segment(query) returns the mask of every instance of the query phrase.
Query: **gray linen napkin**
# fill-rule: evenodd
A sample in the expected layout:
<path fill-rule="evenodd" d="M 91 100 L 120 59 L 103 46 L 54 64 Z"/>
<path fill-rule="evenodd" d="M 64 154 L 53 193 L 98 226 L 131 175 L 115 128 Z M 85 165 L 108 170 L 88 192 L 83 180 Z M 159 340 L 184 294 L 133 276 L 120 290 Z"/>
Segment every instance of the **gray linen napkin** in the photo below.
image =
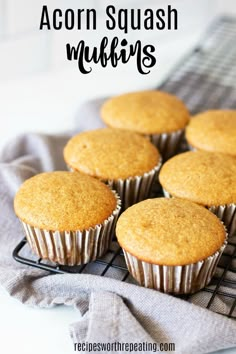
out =
<path fill-rule="evenodd" d="M 31 306 L 48 307 L 60 304 L 71 305 L 78 309 L 78 322 L 70 325 L 70 333 L 74 342 L 105 343 L 117 342 L 126 343 L 175 343 L 175 352 L 179 354 L 199 354 L 236 346 L 236 322 L 187 302 L 149 289 L 142 288 L 134 284 L 124 283 L 107 277 L 85 274 L 70 275 L 66 274 L 58 275 L 53 275 L 47 272 L 22 265 L 14 261 L 12 257 L 12 251 L 15 246 L 23 237 L 21 226 L 14 214 L 13 207 L 13 199 L 16 192 L 22 182 L 33 175 L 42 171 L 65 169 L 65 165 L 62 157 L 62 149 L 69 136 L 51 136 L 30 134 L 19 137 L 9 144 L 2 152 L 0 158 L 0 195 L 1 205 L 0 230 L 0 284 L 7 290 L 9 294 L 23 303 Z M 204 299 L 204 294 L 199 293 L 199 305 Z M 116 352 L 126 352 L 121 350 Z"/>

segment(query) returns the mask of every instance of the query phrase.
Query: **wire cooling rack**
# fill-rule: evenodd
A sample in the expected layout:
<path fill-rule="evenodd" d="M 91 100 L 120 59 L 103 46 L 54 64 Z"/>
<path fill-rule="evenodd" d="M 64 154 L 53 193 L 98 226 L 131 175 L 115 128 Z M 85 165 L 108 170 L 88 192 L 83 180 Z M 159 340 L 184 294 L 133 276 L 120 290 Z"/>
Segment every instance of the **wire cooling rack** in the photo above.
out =
<path fill-rule="evenodd" d="M 166 82 L 159 87 L 160 89 L 174 94 L 181 98 L 188 106 L 192 114 L 209 109 L 236 109 L 236 19 L 230 18 L 221 18 L 214 23 L 197 48 L 181 63 L 177 67 Z M 214 277 L 209 285 L 203 289 L 204 296 L 198 299 L 198 294 L 191 296 L 184 296 L 183 298 L 189 301 L 194 302 L 206 308 L 232 318 L 236 319 L 236 236 L 231 239 L 226 248 L 218 266 Z M 30 252 L 28 244 L 25 238 L 16 246 L 13 252 L 13 257 L 18 262 L 55 273 L 86 273 L 115 278 L 117 280 L 135 283 L 127 269 L 122 251 L 117 243 L 113 241 L 111 247 L 107 253 L 103 258 L 91 263 L 83 265 L 70 267 L 57 264 L 37 258 Z M 153 193 L 153 197 L 161 196 L 161 192 L 158 186 L 154 186 Z"/>

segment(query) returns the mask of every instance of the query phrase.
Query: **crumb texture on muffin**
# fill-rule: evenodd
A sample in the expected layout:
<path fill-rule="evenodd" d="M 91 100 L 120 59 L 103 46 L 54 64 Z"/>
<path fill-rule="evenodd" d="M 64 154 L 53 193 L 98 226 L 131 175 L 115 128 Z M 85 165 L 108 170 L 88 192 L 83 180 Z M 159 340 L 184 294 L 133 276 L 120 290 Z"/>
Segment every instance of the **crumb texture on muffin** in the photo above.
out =
<path fill-rule="evenodd" d="M 16 215 L 24 222 L 32 226 L 47 230 L 69 231 L 84 230 L 97 225 L 105 221 L 113 212 L 116 208 L 117 200 L 111 189 L 99 181 L 91 177 L 78 173 L 55 171 L 57 172 L 41 173 L 25 181 L 20 188 L 15 197 L 14 204 Z"/>
<path fill-rule="evenodd" d="M 131 177 L 139 176 L 151 171 L 160 161 L 160 155 L 157 149 L 147 138 L 143 137 L 138 134 L 128 131 L 117 129 L 104 128 L 80 133 L 69 140 L 64 150 L 64 157 L 67 164 L 74 169 L 87 174 L 105 180 L 112 179 L 125 179 Z"/>
<path fill-rule="evenodd" d="M 236 203 L 236 159 L 231 156 L 218 153 L 218 154 L 202 151 L 198 151 L 194 152 L 188 152 L 177 155 L 166 162 L 163 166 L 160 172 L 159 179 L 162 186 L 165 190 L 173 196 L 186 199 L 208 207 Z"/>
<path fill-rule="evenodd" d="M 140 260 L 154 264 L 172 266 L 192 264 L 205 259 L 219 250 L 225 241 L 226 235 L 225 229 L 219 219 L 209 211 L 203 207 L 188 201 L 176 198 L 171 199 L 165 198 L 157 198 L 143 201 L 127 209 L 120 217 L 117 224 L 116 231 L 118 241 L 122 248 Z"/>
<path fill-rule="evenodd" d="M 192 118 L 189 124 L 186 129 L 186 137 L 189 144 L 194 147 L 198 149 L 203 150 L 214 152 L 219 152 L 231 155 L 236 156 L 236 110 L 212 110 L 197 115 Z"/>
<path fill-rule="evenodd" d="M 131 130 L 143 134 L 151 134 L 170 133 L 185 128 L 185 127 L 189 120 L 189 113 L 186 107 L 182 101 L 173 95 L 155 90 L 157 91 L 145 91 L 129 93 L 114 97 L 106 101 L 101 108 L 101 117 L 106 124 L 111 127 Z"/>

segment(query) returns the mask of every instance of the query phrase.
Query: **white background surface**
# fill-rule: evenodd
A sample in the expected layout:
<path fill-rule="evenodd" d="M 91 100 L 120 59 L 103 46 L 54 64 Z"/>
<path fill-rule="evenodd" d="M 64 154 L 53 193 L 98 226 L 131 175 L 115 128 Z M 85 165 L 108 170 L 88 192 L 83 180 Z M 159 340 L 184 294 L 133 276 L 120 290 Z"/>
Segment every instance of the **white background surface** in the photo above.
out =
<path fill-rule="evenodd" d="M 218 13 L 226 12 L 231 13 L 236 13 L 236 7 L 235 0 L 202 0 L 198 1 L 180 0 L 175 2 L 179 6 L 181 17 L 181 27 L 177 34 L 164 33 L 151 39 L 156 43 L 159 53 L 157 66 L 149 76 L 138 75 L 134 66 L 128 65 L 115 70 L 95 68 L 92 74 L 85 76 L 79 75 L 78 70 L 73 68 L 65 62 L 63 49 L 67 34 L 51 34 L 41 33 L 37 30 L 39 15 L 42 3 L 60 7 L 66 4 L 68 8 L 77 2 L 73 0 L 65 1 L 0 0 L 0 148 L 11 137 L 19 133 L 28 131 L 49 132 L 59 132 L 72 129 L 77 109 L 85 99 L 119 93 L 125 91 L 154 87 L 164 79 L 172 67 L 187 53 L 193 48 L 212 18 Z M 47 310 L 27 308 L 10 297 L 0 287 L 0 352 L 7 354 L 17 353 L 22 354 L 58 354 L 73 353 L 73 346 L 68 334 L 68 325 L 78 319 L 79 314 L 71 308 L 67 308 L 62 306 Z M 99 6 L 101 13 L 106 0 L 97 1 L 93 0 L 80 0 L 80 8 L 85 3 L 88 7 Z M 144 1 L 146 7 L 166 4 L 164 0 L 156 1 Z M 120 4 L 132 7 L 134 1 L 119 0 Z M 144 2 L 140 0 L 135 0 L 136 7 L 141 6 Z M 98 33 L 98 37 L 103 35 Z"/>
<path fill-rule="evenodd" d="M 156 44 L 157 52 L 157 64 L 153 69 L 151 75 L 139 75 L 134 62 L 114 68 L 101 69 L 98 64 L 90 75 L 80 75 L 75 63 L 66 61 L 65 56 L 65 44 L 67 40 L 76 45 L 80 36 L 84 36 L 89 43 L 97 43 L 104 34 L 103 26 L 105 5 L 109 4 L 110 0 L 79 0 L 80 7 L 95 6 L 98 16 L 98 28 L 96 32 L 60 31 L 38 31 L 42 3 L 47 3 L 50 9 L 57 7 L 76 7 L 78 0 L 35 0 L 0 0 L 0 120 L 1 124 L 0 135 L 0 148 L 11 137 L 21 132 L 29 131 L 50 132 L 63 131 L 73 128 L 75 114 L 80 103 L 89 98 L 156 86 L 164 78 L 179 59 L 195 45 L 211 21 L 217 14 L 225 12 L 236 13 L 235 0 L 174 0 L 166 2 L 166 0 L 128 0 L 117 0 L 117 4 L 124 7 L 148 7 L 156 8 L 165 7 L 167 3 L 178 8 L 179 16 L 179 31 L 146 31 L 130 33 L 127 37 L 129 41 L 134 41 L 141 37 L 143 41 Z M 122 32 L 118 32 L 119 36 L 123 38 Z"/>

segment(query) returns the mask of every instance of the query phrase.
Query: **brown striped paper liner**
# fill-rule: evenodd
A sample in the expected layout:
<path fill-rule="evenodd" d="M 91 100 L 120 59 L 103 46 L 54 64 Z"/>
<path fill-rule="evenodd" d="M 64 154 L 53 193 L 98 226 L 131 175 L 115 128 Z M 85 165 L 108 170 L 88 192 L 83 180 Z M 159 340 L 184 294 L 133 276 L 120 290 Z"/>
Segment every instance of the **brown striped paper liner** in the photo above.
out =
<path fill-rule="evenodd" d="M 147 135 L 152 143 L 157 147 L 160 152 L 163 159 L 165 161 L 176 154 L 178 151 L 184 135 L 184 129 L 174 132 L 170 133 L 154 134 Z"/>
<path fill-rule="evenodd" d="M 224 224 L 230 237 L 234 236 L 236 232 L 236 206 L 235 202 L 230 204 L 223 205 L 217 206 L 209 206 L 211 207 L 206 206 L 206 208 L 218 217 Z M 170 198 L 173 196 L 163 188 L 163 192 L 165 197 Z"/>
<path fill-rule="evenodd" d="M 113 212 L 103 223 L 82 231 L 78 230 L 74 231 L 61 231 L 45 230 L 25 224 L 21 219 L 26 236 L 28 242 L 31 248 L 40 258 L 49 260 L 56 263 L 70 266 L 88 263 L 102 256 L 109 248 L 114 231 L 115 226 L 121 207 L 120 197 L 113 191 L 117 200 L 117 207 Z"/>
<path fill-rule="evenodd" d="M 202 261 L 192 264 L 181 266 L 173 266 L 157 265 L 145 262 L 137 258 L 124 250 L 123 251 L 128 269 L 132 276 L 137 280 L 139 284 L 145 287 L 155 289 L 165 293 L 176 294 L 191 294 L 203 288 L 209 283 L 213 276 L 219 260 L 227 244 L 227 236 L 225 241 L 221 248 L 216 253 Z"/>
<path fill-rule="evenodd" d="M 152 187 L 155 180 L 156 180 L 162 164 L 162 159 L 160 159 L 158 165 L 148 172 L 144 173 L 144 175 L 140 176 L 130 177 L 126 179 L 110 180 L 101 180 L 106 184 L 113 190 L 117 192 L 121 199 L 122 205 L 122 209 L 124 210 L 130 206 L 138 202 L 148 198 L 150 196 Z M 69 166 L 68 167 L 70 171 L 77 171 Z"/>

